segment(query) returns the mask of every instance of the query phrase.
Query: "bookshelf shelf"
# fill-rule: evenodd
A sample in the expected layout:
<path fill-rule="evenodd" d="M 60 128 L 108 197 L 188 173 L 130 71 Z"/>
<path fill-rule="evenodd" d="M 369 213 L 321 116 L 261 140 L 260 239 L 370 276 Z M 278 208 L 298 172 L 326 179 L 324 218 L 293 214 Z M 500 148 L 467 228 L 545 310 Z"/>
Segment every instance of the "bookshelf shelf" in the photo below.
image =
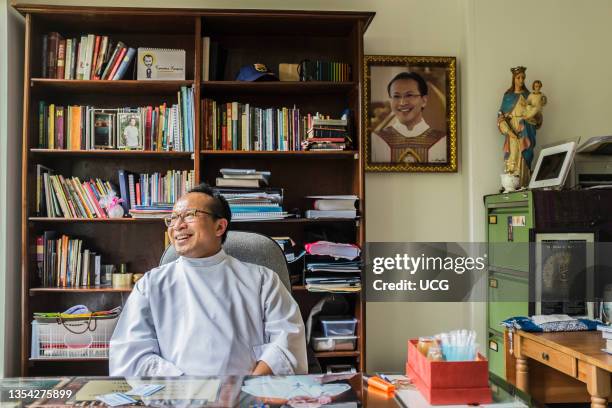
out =
<path fill-rule="evenodd" d="M 263 94 L 297 94 L 301 95 L 306 94 L 345 94 L 353 91 L 357 89 L 357 83 L 353 82 L 332 82 L 322 81 L 300 82 L 287 81 L 261 82 L 225 81 L 207 81 L 202 83 L 201 88 L 203 97 L 222 95 L 228 93 L 236 95 Z"/>
<path fill-rule="evenodd" d="M 221 150 L 202 150 L 199 154 L 206 156 L 217 156 L 258 158 L 279 157 L 317 157 L 344 158 L 357 158 L 359 153 L 355 150 L 335 151 L 243 151 Z"/>
<path fill-rule="evenodd" d="M 360 356 L 360 352 L 358 351 L 331 351 L 329 352 L 316 352 L 314 353 L 315 357 L 320 358 L 325 358 L 346 357 L 356 357 Z"/>
<path fill-rule="evenodd" d="M 299 292 L 309 292 L 304 285 L 293 285 L 292 287 L 292 291 Z M 360 294 L 362 292 L 360 291 L 356 291 L 358 292 L 354 292 L 342 293 L 342 295 Z M 311 292 L 314 293 L 333 293 L 331 292 Z"/>
<path fill-rule="evenodd" d="M 60 92 L 66 94 L 95 93 L 102 92 L 106 94 L 117 94 L 121 95 L 127 93 L 135 95 L 148 95 L 165 94 L 175 92 L 179 90 L 181 86 L 190 86 L 194 84 L 194 81 L 158 81 L 136 80 L 119 80 L 115 81 L 103 80 L 70 80 L 39 78 L 34 78 L 30 80 L 30 86 L 34 92 Z"/>
<path fill-rule="evenodd" d="M 133 290 L 130 288 L 123 289 L 111 288 L 60 288 L 44 287 L 42 288 L 30 288 L 30 295 L 46 294 L 51 293 L 128 293 Z"/>
<path fill-rule="evenodd" d="M 60 363 L 81 362 L 94 362 L 92 361 L 104 362 L 108 361 L 108 358 L 102 358 L 104 357 L 96 358 L 90 358 L 35 358 L 28 359 L 33 362 L 41 363 L 45 362 L 50 363 Z"/>
<path fill-rule="evenodd" d="M 40 217 L 29 217 L 28 220 L 35 223 L 85 223 L 108 224 L 141 224 L 158 223 L 163 224 L 163 218 L 95 218 L 91 219 L 87 218 L 62 218 Z"/>
<path fill-rule="evenodd" d="M 85 304 L 92 310 L 108 310 L 121 304 L 131 290 L 107 288 L 43 288 L 38 255 L 41 240 L 55 235 L 81 239 L 83 247 L 98 255 L 104 264 L 127 264 L 128 270 L 146 271 L 157 266 L 167 243 L 162 219 L 54 218 L 34 215 L 42 208 L 39 194 L 41 169 L 45 167 L 66 178 L 77 177 L 81 180 L 99 179 L 110 182 L 119 194 L 123 176 L 158 173 L 165 174 L 170 170 L 193 171 L 195 181 L 214 184 L 221 168 L 253 168 L 271 171 L 270 186 L 283 189 L 284 210 L 302 214 L 313 206 L 310 195 L 356 195 L 359 200 L 358 219 L 314 219 L 300 218 L 234 222 L 231 229 L 257 232 L 272 236 L 290 236 L 299 246 L 328 235 L 339 242 L 365 244 L 365 184 L 362 136 L 363 35 L 375 13 L 351 12 L 209 9 L 184 9 L 61 6 L 16 4 L 15 8 L 25 17 L 23 129 L 22 142 L 21 283 L 21 374 L 25 376 L 48 375 L 108 375 L 107 358 L 55 359 L 31 359 L 31 319 L 34 312 L 62 311 L 76 304 Z M 102 109 L 151 106 L 176 103 L 181 87 L 193 86 L 193 152 L 39 149 L 39 142 L 49 136 L 50 123 L 77 126 L 65 115 L 61 123 L 42 116 L 44 127 L 40 129 L 42 106 L 91 106 Z M 211 99 L 223 104 L 234 102 L 260 108 L 296 108 L 303 115 L 319 113 L 335 118 L 349 108 L 351 116 L 352 151 L 230 151 L 208 150 L 209 113 L 203 99 Z M 58 56 L 59 43 L 55 55 L 49 52 L 49 35 L 55 31 L 66 40 L 91 35 L 124 42 L 128 47 L 177 48 L 186 50 L 185 81 L 148 81 L 129 79 L 114 81 L 51 79 L 43 77 Z M 233 80 L 242 66 L 260 61 L 276 72 L 280 63 L 296 63 L 304 60 L 346 63 L 351 67 L 350 82 L 241 82 Z M 356 351 L 316 352 L 324 369 L 332 357 L 341 357 L 361 371 L 365 370 L 365 302 L 361 292 L 347 294 L 351 314 L 358 319 Z M 314 305 L 325 293 L 308 292 L 303 285 L 296 285 L 292 291 L 305 319 Z M 214 81 L 204 81 L 206 65 Z M 81 126 L 92 126 L 90 118 L 82 121 Z M 130 66 L 126 78 L 136 78 Z M 204 51 L 207 36 L 210 40 L 208 53 Z"/>
<path fill-rule="evenodd" d="M 87 157 L 96 158 L 100 157 L 123 158 L 149 158 L 168 159 L 166 158 L 179 159 L 183 158 L 186 159 L 191 160 L 192 152 L 158 151 L 130 150 L 74 150 L 44 149 L 34 148 L 29 150 L 32 155 L 43 156 L 56 156 L 63 157 L 67 156 L 76 157 Z"/>

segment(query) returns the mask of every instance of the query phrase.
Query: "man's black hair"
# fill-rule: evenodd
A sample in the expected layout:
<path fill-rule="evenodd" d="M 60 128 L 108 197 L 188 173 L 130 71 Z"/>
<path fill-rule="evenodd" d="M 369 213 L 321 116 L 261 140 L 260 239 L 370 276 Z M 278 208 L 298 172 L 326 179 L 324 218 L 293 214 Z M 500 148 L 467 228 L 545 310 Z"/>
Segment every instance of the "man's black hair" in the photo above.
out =
<path fill-rule="evenodd" d="M 227 228 L 221 238 L 223 244 L 225 241 L 230 228 L 231 218 L 231 211 L 229 205 L 224 197 L 206 183 L 202 183 L 195 186 L 188 191 L 188 193 L 199 193 L 207 195 L 213 199 L 209 209 L 213 214 L 212 216 L 216 219 L 225 218 L 228 222 Z"/>
<path fill-rule="evenodd" d="M 422 96 L 428 95 L 428 89 L 426 81 L 417 73 L 413 72 L 401 72 L 394 77 L 388 84 L 387 89 L 389 97 L 391 97 L 390 90 L 392 85 L 395 81 L 402 80 L 412 80 L 416 81 L 418 86 L 419 92 Z"/>

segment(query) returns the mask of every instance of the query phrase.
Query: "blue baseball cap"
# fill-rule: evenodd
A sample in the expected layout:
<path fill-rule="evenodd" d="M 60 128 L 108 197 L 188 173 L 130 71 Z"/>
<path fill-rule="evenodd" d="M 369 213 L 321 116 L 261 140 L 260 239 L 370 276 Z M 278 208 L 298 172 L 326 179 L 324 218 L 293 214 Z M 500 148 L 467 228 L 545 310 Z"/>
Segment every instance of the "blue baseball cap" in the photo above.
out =
<path fill-rule="evenodd" d="M 253 63 L 255 64 L 246 65 L 241 68 L 238 75 L 236 79 L 238 81 L 278 81 L 278 79 L 274 73 L 268 70 L 265 64 L 258 63 Z"/>

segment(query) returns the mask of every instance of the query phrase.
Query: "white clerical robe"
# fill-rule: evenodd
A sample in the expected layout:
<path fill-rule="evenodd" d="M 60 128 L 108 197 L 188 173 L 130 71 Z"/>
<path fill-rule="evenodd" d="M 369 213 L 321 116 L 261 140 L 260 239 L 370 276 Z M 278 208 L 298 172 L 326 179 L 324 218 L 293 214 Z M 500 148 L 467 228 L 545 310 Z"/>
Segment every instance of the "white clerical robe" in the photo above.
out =
<path fill-rule="evenodd" d="M 118 322 L 110 343 L 110 376 L 238 375 L 250 374 L 258 361 L 265 361 L 276 375 L 307 373 L 307 362 L 304 326 L 298 305 L 273 271 L 265 267 L 241 262 L 222 251 L 208 258 L 182 258 L 149 271 L 138 281 L 128 299 Z"/>

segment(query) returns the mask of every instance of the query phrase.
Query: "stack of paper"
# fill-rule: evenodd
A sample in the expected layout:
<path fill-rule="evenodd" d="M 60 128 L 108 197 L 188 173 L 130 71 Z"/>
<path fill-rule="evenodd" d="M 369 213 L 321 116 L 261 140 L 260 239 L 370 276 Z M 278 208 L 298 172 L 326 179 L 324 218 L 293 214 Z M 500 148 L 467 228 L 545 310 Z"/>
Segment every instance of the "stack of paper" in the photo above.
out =
<path fill-rule="evenodd" d="M 305 198 L 314 199 L 313 206 L 314 209 L 306 211 L 305 218 L 356 218 L 357 214 L 356 205 L 358 198 L 356 195 L 321 195 L 319 196 L 308 196 Z"/>

